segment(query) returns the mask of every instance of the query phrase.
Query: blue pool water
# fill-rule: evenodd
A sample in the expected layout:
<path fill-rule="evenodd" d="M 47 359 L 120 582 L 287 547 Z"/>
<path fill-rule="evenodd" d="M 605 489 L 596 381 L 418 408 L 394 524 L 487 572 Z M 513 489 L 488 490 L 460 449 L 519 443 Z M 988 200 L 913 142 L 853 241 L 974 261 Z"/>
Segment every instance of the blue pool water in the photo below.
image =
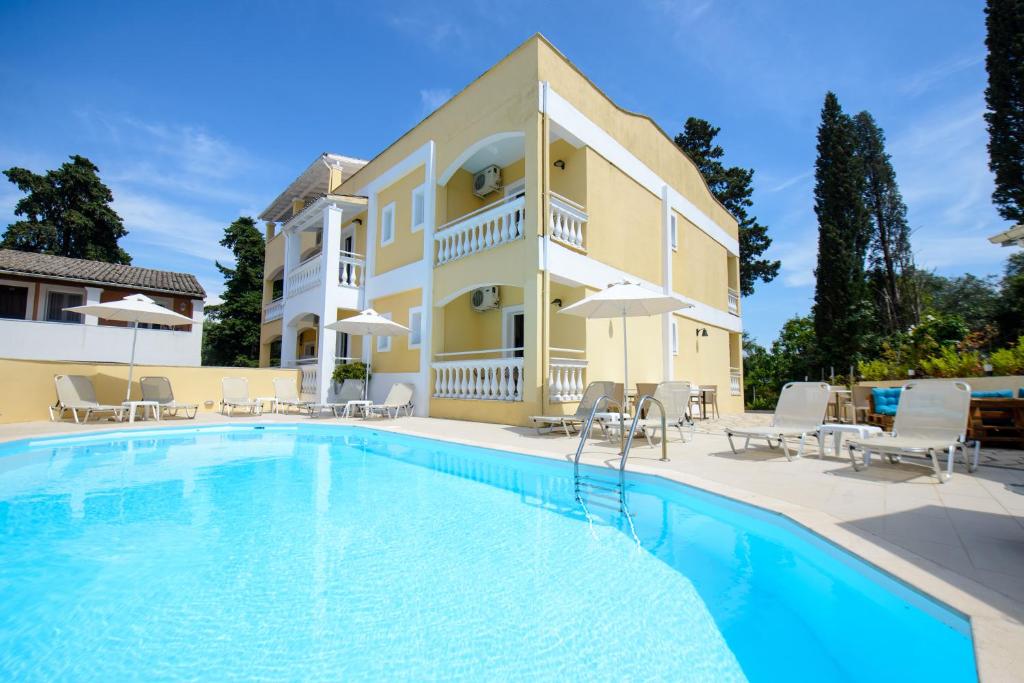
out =
<path fill-rule="evenodd" d="M 778 516 L 653 477 L 630 476 L 627 498 L 633 526 L 619 513 L 588 519 L 574 499 L 571 464 L 355 428 L 247 426 L 112 434 L 0 446 L 0 680 L 324 679 L 405 680 L 942 681 L 976 680 L 969 624 L 962 616 L 924 597 Z"/>

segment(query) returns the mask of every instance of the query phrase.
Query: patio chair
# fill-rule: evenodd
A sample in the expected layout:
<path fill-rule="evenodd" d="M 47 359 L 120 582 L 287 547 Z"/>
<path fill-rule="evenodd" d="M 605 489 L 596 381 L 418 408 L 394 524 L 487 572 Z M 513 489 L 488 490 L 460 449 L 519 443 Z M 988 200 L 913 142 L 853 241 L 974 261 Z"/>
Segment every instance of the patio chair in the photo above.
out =
<path fill-rule="evenodd" d="M 222 392 L 221 413 L 233 415 L 235 408 L 247 408 L 251 414 L 258 414 L 261 410 L 261 403 L 254 399 L 249 398 L 248 383 L 247 378 L 241 377 L 224 377 L 222 381 Z"/>
<path fill-rule="evenodd" d="M 388 417 L 397 418 L 401 410 L 405 410 L 407 416 L 411 416 L 411 411 L 414 388 L 411 383 L 395 383 L 391 387 L 384 401 L 379 404 L 372 404 L 365 407 L 365 416 L 377 415 Z"/>
<path fill-rule="evenodd" d="M 793 460 L 785 438 L 799 438 L 798 458 L 803 455 L 807 436 L 816 434 L 824 416 L 830 395 L 830 386 L 823 382 L 790 382 L 783 387 L 770 425 L 765 427 L 727 427 L 725 431 L 733 453 L 737 453 L 733 440 L 734 436 L 745 437 L 744 451 L 748 448 L 751 438 L 765 439 L 771 449 L 777 448 L 771 441 L 776 440 L 782 447 L 787 460 Z"/>
<path fill-rule="evenodd" d="M 186 419 L 194 419 L 198 411 L 199 405 L 192 403 L 182 403 L 175 400 L 169 379 L 165 377 L 155 376 L 151 377 L 141 377 L 139 381 L 143 400 L 157 402 L 159 411 L 176 417 L 179 410 L 184 412 Z"/>
<path fill-rule="evenodd" d="M 689 405 L 691 393 L 691 383 L 687 381 L 667 381 L 657 384 L 653 393 L 653 398 L 661 403 L 665 408 L 666 428 L 676 427 L 679 432 L 681 441 L 685 442 L 684 427 L 688 425 L 692 442 L 695 431 L 695 424 L 689 413 Z M 652 437 L 657 437 L 657 433 L 661 428 L 661 414 L 657 407 L 649 403 L 645 407 L 646 416 L 641 419 L 639 424 L 649 445 L 653 446 Z"/>
<path fill-rule="evenodd" d="M 65 412 L 70 411 L 76 423 L 87 422 L 92 414 L 107 413 L 117 421 L 122 421 L 126 411 L 125 406 L 101 404 L 98 402 L 92 381 L 87 377 L 79 375 L 54 375 L 57 398 L 55 405 L 49 407 L 50 420 L 63 419 Z M 84 412 L 83 420 L 79 420 L 79 410 Z"/>
<path fill-rule="evenodd" d="M 310 403 L 307 407 L 311 417 L 322 415 L 325 411 L 330 410 L 335 417 L 339 417 L 339 411 L 343 411 L 347 408 L 350 401 L 362 401 L 365 395 L 364 388 L 364 380 L 350 378 L 343 381 L 341 388 L 331 401 Z"/>
<path fill-rule="evenodd" d="M 951 477 L 956 452 L 961 450 L 968 472 L 974 472 L 978 466 L 980 443 L 965 440 L 971 399 L 971 387 L 963 381 L 942 381 L 932 380 L 908 382 L 901 393 L 891 433 L 872 438 L 852 439 L 848 442 L 848 451 L 854 470 L 860 470 L 855 455 L 856 450 L 863 452 L 863 467 L 869 467 L 872 453 L 884 455 L 893 463 L 900 462 L 903 457 L 924 457 L 929 459 L 939 481 L 943 483 Z M 947 454 L 946 472 L 940 467 L 939 458 L 942 451 Z M 973 459 L 968 463 L 967 448 L 973 445 Z"/>
<path fill-rule="evenodd" d="M 279 377 L 272 380 L 275 396 L 275 400 L 277 408 L 288 407 L 300 410 L 308 410 L 312 403 L 301 399 L 298 392 L 298 385 L 294 378 L 289 378 Z"/>
<path fill-rule="evenodd" d="M 573 429 L 577 429 L 586 423 L 595 404 L 602 395 L 612 396 L 614 392 L 614 383 L 609 381 L 589 382 L 575 412 L 571 415 L 533 416 L 529 418 L 535 424 L 538 434 L 550 433 L 558 429 L 564 429 L 566 436 L 571 436 Z"/>

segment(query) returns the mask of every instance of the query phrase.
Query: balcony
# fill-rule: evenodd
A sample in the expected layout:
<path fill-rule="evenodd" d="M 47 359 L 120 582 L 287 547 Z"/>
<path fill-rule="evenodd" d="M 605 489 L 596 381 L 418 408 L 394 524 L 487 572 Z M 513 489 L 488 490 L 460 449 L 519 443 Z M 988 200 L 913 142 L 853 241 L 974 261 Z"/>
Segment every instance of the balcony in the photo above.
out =
<path fill-rule="evenodd" d="M 342 251 L 340 256 L 339 275 L 339 286 L 358 289 L 364 284 L 364 276 L 365 260 L 362 255 L 350 252 Z"/>
<path fill-rule="evenodd" d="M 301 262 L 286 275 L 286 292 L 289 297 L 317 287 L 321 284 L 322 262 L 322 255 L 318 253 Z"/>
<path fill-rule="evenodd" d="M 506 356 L 497 358 L 434 361 L 431 366 L 435 373 L 433 397 L 440 398 L 498 401 L 523 401 L 523 358 Z M 512 353 L 519 349 L 490 349 L 485 350 L 436 354 L 440 357 L 501 354 Z"/>
<path fill-rule="evenodd" d="M 434 237 L 435 243 L 435 265 L 442 265 L 501 245 L 523 237 L 524 233 L 525 200 L 522 196 L 501 200 L 477 210 L 439 228 Z"/>
<path fill-rule="evenodd" d="M 284 309 L 284 299 L 282 297 L 273 300 L 264 307 L 263 314 L 263 324 L 268 323 L 282 318 Z"/>
<path fill-rule="evenodd" d="M 740 295 L 737 290 L 730 288 L 728 290 L 728 312 L 733 315 L 739 316 Z"/>
<path fill-rule="evenodd" d="M 734 367 L 730 369 L 730 393 L 734 396 L 738 396 L 742 394 L 741 369 Z"/>
<path fill-rule="evenodd" d="M 550 193 L 549 232 L 553 240 L 577 250 L 586 252 L 585 241 L 585 228 L 588 217 L 581 206 L 553 192 Z"/>
<path fill-rule="evenodd" d="M 579 402 L 582 398 L 586 384 L 585 379 L 585 372 L 587 365 L 587 361 L 582 359 L 551 358 L 549 363 L 548 382 L 548 390 L 549 402 L 556 403 Z"/>

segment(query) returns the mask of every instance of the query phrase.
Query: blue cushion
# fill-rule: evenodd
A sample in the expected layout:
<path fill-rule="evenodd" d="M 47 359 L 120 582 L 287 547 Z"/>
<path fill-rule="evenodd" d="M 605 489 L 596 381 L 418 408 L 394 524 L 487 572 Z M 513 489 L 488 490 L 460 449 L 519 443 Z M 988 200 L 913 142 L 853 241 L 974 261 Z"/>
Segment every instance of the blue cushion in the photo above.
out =
<path fill-rule="evenodd" d="M 894 416 L 896 412 L 902 388 L 900 387 L 872 387 L 872 395 L 875 413 L 883 415 Z"/>
<path fill-rule="evenodd" d="M 1021 387 L 1018 391 L 1018 398 L 1024 398 L 1024 387 Z"/>
<path fill-rule="evenodd" d="M 999 390 L 997 391 L 972 391 L 971 396 L 974 398 L 1013 398 L 1013 390 Z"/>

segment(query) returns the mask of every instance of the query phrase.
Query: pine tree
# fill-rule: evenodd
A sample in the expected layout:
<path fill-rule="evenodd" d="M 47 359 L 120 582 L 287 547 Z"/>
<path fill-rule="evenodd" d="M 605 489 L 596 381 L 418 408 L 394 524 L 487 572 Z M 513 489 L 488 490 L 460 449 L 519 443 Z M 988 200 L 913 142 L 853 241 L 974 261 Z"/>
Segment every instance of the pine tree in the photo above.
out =
<path fill-rule="evenodd" d="M 854 117 L 853 122 L 857 137 L 857 151 L 865 178 L 863 202 L 872 224 L 868 252 L 870 268 L 868 283 L 876 310 L 881 334 L 888 335 L 902 332 L 918 321 L 917 297 L 914 292 L 914 268 L 910 240 L 910 232 L 906 216 L 907 210 L 900 193 L 889 154 L 885 151 L 885 134 L 868 112 L 864 111 Z"/>
<path fill-rule="evenodd" d="M 986 8 L 987 48 L 986 68 L 988 73 L 988 86 L 984 92 L 988 111 L 985 115 L 989 134 L 989 166 L 995 177 L 993 200 L 1002 217 L 1011 221 L 1024 222 L 1024 0 L 988 0 Z"/>
<path fill-rule="evenodd" d="M 265 246 L 264 238 L 251 217 L 240 217 L 227 228 L 220 244 L 230 249 L 235 257 L 235 268 L 228 268 L 217 261 L 216 265 L 225 279 L 223 303 L 207 308 L 208 319 L 204 328 L 203 351 L 203 365 L 253 367 L 258 366 L 260 334 Z"/>
<path fill-rule="evenodd" d="M 74 155 L 57 169 L 40 176 L 27 169 L 15 167 L 5 170 L 3 174 L 25 194 L 15 205 L 15 215 L 26 218 L 8 225 L 0 246 L 17 250 L 125 264 L 131 263 L 131 256 L 118 245 L 118 240 L 128 234 L 120 217 L 110 206 L 113 196 L 109 188 L 100 180 L 98 167 L 85 157 Z"/>
<path fill-rule="evenodd" d="M 707 183 L 711 192 L 736 219 L 739 225 L 740 267 L 740 290 L 745 297 L 753 294 L 757 280 L 768 283 L 777 276 L 781 262 L 760 258 L 772 243 L 767 227 L 759 223 L 756 217 L 749 215 L 748 210 L 753 206 L 753 170 L 739 167 L 725 167 L 720 160 L 724 155 L 724 149 L 713 142 L 721 129 L 713 126 L 706 120 L 689 117 L 684 125 L 684 131 L 675 137 L 674 143 L 692 159 Z"/>
<path fill-rule="evenodd" d="M 857 137 L 852 120 L 843 111 L 834 93 L 828 92 L 825 98 L 818 134 L 814 197 L 819 229 L 815 298 L 813 307 L 815 332 L 817 336 L 822 367 L 846 368 L 858 359 L 867 329 L 865 310 L 864 261 L 871 232 L 869 219 L 863 203 L 865 176 L 857 151 Z"/>

